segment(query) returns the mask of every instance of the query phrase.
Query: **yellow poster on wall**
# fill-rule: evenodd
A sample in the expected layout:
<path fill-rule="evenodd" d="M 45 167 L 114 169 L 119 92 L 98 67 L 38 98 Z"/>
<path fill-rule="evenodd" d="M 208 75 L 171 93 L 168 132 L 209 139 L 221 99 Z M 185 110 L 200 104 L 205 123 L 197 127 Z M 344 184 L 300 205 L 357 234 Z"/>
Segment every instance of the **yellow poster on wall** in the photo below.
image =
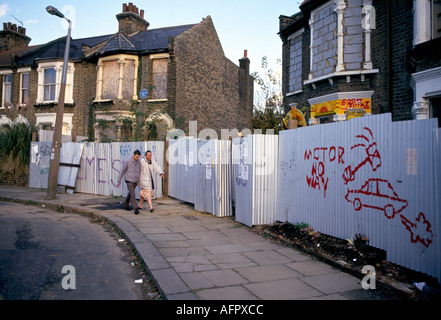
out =
<path fill-rule="evenodd" d="M 371 98 L 360 98 L 358 99 L 340 99 L 316 104 L 311 106 L 311 118 L 324 115 L 331 114 L 337 114 L 344 115 L 347 110 L 352 109 L 358 109 L 363 110 L 367 114 L 371 113 Z"/>

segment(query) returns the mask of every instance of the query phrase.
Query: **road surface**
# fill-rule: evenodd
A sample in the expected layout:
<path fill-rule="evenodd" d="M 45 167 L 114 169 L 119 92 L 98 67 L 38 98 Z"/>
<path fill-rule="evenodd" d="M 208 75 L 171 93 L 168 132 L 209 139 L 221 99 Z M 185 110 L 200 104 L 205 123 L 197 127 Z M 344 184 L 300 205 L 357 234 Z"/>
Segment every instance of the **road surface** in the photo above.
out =
<path fill-rule="evenodd" d="M 78 215 L 58 212 L 46 208 L 8 202 L 0 202 L 0 300 L 120 300 L 148 300 L 160 297 L 149 285 L 138 263 L 125 242 L 120 242 L 117 235 L 108 225 L 94 221 L 90 218 Z M 143 284 L 135 283 L 139 279 L 143 279 Z"/>

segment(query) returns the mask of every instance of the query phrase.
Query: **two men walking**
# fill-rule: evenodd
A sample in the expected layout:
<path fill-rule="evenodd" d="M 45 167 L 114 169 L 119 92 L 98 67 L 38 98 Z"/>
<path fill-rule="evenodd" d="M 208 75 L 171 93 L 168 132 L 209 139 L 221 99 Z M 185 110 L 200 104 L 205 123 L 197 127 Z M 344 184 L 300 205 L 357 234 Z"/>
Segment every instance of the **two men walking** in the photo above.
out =
<path fill-rule="evenodd" d="M 139 150 L 136 150 L 131 158 L 124 161 L 123 166 L 117 181 L 117 186 L 118 188 L 123 177 L 124 178 L 129 192 L 124 203 L 124 208 L 129 211 L 129 203 L 131 203 L 135 214 L 139 214 L 139 209 L 142 209 L 142 204 L 145 198 L 146 199 L 152 213 L 153 208 L 151 199 L 154 193 L 154 187 L 153 172 L 159 173 L 163 179 L 164 175 L 161 169 L 157 163 L 152 157 L 151 151 L 147 151 L 144 157 L 140 161 L 141 154 Z M 135 189 L 139 183 L 141 189 L 140 196 L 141 198 L 139 207 L 136 200 Z"/>

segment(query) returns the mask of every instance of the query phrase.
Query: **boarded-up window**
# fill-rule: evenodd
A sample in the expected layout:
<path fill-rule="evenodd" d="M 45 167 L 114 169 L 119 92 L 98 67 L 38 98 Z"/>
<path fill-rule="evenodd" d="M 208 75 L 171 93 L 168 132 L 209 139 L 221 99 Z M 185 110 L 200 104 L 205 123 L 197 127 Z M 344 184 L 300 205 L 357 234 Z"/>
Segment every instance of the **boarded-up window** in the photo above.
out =
<path fill-rule="evenodd" d="M 155 87 L 153 91 L 153 99 L 167 99 L 167 75 L 168 59 L 153 59 L 153 86 Z"/>
<path fill-rule="evenodd" d="M 123 77 L 123 99 L 126 100 L 133 100 L 134 90 L 135 68 L 135 61 L 133 60 L 125 60 Z"/>
<path fill-rule="evenodd" d="M 132 136 L 133 128 L 131 124 L 122 124 L 120 128 L 121 130 L 121 141 L 130 141 L 130 139 Z"/>
<path fill-rule="evenodd" d="M 118 130 L 117 125 L 115 121 L 107 121 L 103 120 L 101 121 L 100 122 L 100 126 L 98 130 L 99 142 L 105 143 L 114 142 L 118 140 L 117 134 Z"/>
<path fill-rule="evenodd" d="M 109 61 L 103 61 L 103 70 L 102 93 L 102 99 L 111 99 L 115 100 L 118 98 L 119 86 L 119 79 L 120 71 L 119 60 L 113 60 Z"/>

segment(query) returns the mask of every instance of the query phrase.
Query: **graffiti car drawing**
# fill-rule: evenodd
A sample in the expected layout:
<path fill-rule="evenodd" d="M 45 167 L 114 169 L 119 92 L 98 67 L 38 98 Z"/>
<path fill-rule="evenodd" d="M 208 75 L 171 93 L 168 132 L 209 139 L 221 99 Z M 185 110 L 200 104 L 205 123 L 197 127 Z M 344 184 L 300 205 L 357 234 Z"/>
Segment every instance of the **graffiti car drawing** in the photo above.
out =
<path fill-rule="evenodd" d="M 366 140 L 351 147 L 351 151 L 357 148 L 363 148 L 366 154 L 366 158 L 354 168 L 350 165 L 344 169 L 342 177 L 346 185 L 349 181 L 354 181 L 356 172 L 367 163 L 369 163 L 374 172 L 382 165 L 381 157 L 377 147 L 377 143 L 373 141 L 375 140 L 372 132 L 369 128 L 365 127 L 364 130 L 370 135 L 357 135 L 356 138 Z"/>
<path fill-rule="evenodd" d="M 394 190 L 389 181 L 381 179 L 370 179 L 358 190 L 348 190 L 345 199 L 349 202 L 353 204 L 355 210 L 359 211 L 364 207 L 383 211 L 385 215 L 388 219 L 393 219 L 394 217 L 408 206 L 407 200 L 401 199 Z"/>

